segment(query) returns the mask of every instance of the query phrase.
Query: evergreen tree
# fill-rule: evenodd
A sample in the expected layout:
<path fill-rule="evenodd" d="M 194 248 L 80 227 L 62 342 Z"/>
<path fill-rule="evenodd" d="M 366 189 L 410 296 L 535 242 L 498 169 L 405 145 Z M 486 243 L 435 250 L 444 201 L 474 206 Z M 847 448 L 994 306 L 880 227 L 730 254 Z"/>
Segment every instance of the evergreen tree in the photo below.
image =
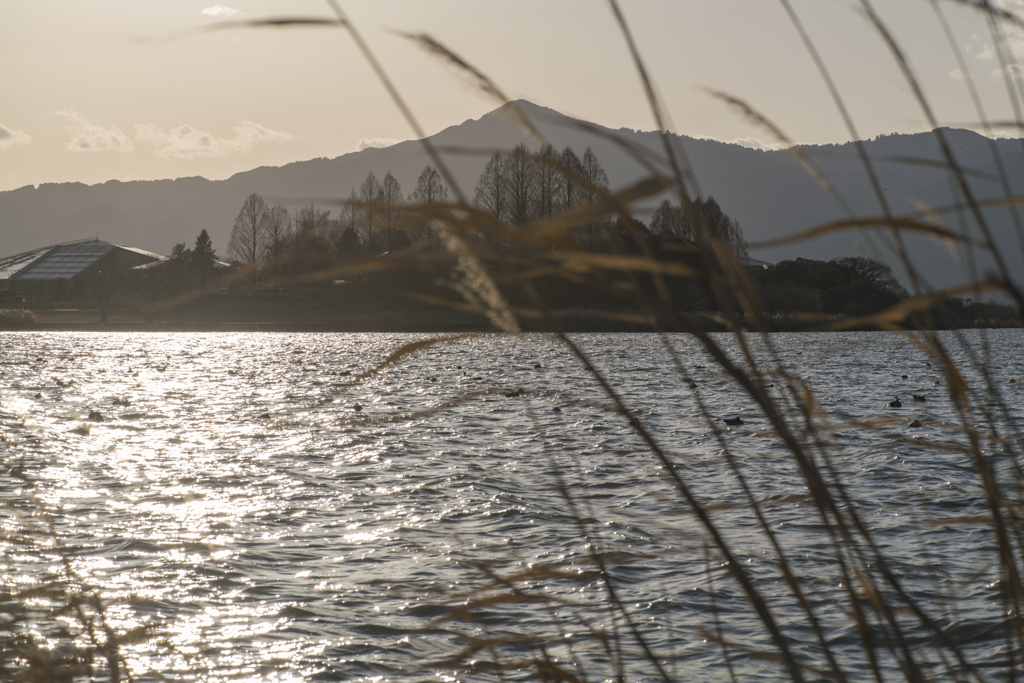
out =
<path fill-rule="evenodd" d="M 217 257 L 207 230 L 203 229 L 198 235 L 192 253 L 190 265 L 192 273 L 198 282 L 200 286 L 205 286 L 212 278 Z"/>

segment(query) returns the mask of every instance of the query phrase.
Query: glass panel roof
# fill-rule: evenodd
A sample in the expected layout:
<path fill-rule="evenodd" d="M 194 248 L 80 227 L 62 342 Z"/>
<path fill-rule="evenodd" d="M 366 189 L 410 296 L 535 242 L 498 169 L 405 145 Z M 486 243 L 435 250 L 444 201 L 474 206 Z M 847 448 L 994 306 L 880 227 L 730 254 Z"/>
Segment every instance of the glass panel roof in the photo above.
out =
<path fill-rule="evenodd" d="M 90 241 L 58 246 L 12 277 L 16 279 L 35 280 L 70 279 L 76 276 L 114 249 L 114 245 L 101 241 Z"/>
<path fill-rule="evenodd" d="M 48 251 L 54 247 L 46 247 L 0 259 L 0 280 L 9 279 L 19 271 Z"/>

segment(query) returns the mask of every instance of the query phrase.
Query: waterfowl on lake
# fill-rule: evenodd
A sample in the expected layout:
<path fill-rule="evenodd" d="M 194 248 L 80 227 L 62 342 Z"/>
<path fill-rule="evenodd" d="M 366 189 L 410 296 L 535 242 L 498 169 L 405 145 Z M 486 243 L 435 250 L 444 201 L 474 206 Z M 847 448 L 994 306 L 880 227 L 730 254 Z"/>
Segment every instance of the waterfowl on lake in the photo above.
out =
<path fill-rule="evenodd" d="M 902 404 L 897 395 L 893 400 L 888 403 L 888 407 L 898 408 L 902 406 Z"/>
<path fill-rule="evenodd" d="M 725 418 L 724 421 L 725 425 L 734 426 L 742 425 L 743 421 L 738 417 L 733 418 Z"/>
<path fill-rule="evenodd" d="M 925 396 L 921 395 L 914 394 L 911 399 L 915 402 L 926 402 L 926 399 L 927 400 Z"/>

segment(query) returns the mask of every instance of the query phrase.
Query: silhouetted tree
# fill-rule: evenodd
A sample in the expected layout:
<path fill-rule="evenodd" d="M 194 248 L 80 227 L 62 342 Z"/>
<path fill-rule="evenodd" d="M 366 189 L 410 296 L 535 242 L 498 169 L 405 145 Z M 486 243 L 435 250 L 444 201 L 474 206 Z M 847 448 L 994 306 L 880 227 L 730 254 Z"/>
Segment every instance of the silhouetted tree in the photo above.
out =
<path fill-rule="evenodd" d="M 380 212 L 382 231 L 382 246 L 386 249 L 394 249 L 409 243 L 400 227 L 401 208 L 404 203 L 404 199 L 400 184 L 390 171 L 386 171 L 381 185 L 380 198 L 381 208 Z"/>
<path fill-rule="evenodd" d="M 312 202 L 308 205 L 295 210 L 293 235 L 294 253 L 292 268 L 298 272 L 309 272 L 326 267 L 330 260 L 329 237 L 331 227 L 330 210 L 318 209 Z"/>
<path fill-rule="evenodd" d="M 579 182 L 584 173 L 583 163 L 571 147 L 566 146 L 560 154 L 560 160 L 561 171 L 559 175 L 559 206 L 562 211 L 570 210 L 579 206 L 587 201 L 587 196 Z"/>
<path fill-rule="evenodd" d="M 284 205 L 276 205 L 268 210 L 265 234 L 265 253 L 269 263 L 267 268 L 272 275 L 279 275 L 283 269 L 283 265 L 287 258 L 288 245 L 291 241 L 292 223 L 290 213 Z"/>
<path fill-rule="evenodd" d="M 537 179 L 536 168 L 531 154 L 524 143 L 516 146 L 506 159 L 504 169 L 507 180 L 508 197 L 507 208 L 505 219 L 510 225 L 517 226 L 523 225 L 532 219 L 537 195 Z"/>
<path fill-rule="evenodd" d="M 356 205 L 359 201 L 354 188 L 352 188 L 349 200 L 343 204 L 336 222 L 332 230 L 331 239 L 335 249 L 339 254 L 353 255 L 351 254 L 359 249 L 359 242 L 357 227 L 360 211 Z"/>
<path fill-rule="evenodd" d="M 381 220 L 378 208 L 383 199 L 383 186 L 371 170 L 359 188 L 359 201 L 363 204 L 359 208 L 357 227 L 361 241 L 366 248 L 376 250 L 381 246 L 379 237 Z"/>
<path fill-rule="evenodd" d="M 508 211 L 509 195 L 507 174 L 505 170 L 506 160 L 500 152 L 495 152 L 478 179 L 475 191 L 474 203 L 481 208 L 489 212 L 499 221 L 504 220 Z"/>
<path fill-rule="evenodd" d="M 895 281 L 889 268 L 883 264 L 860 257 L 849 257 L 826 262 L 800 258 L 780 262 L 770 269 L 755 271 L 755 280 L 762 305 L 768 313 L 818 312 L 850 316 L 871 315 L 894 305 L 907 296 L 906 291 Z"/>
<path fill-rule="evenodd" d="M 581 177 L 586 181 L 586 185 L 583 189 L 586 201 L 592 202 L 597 200 L 602 192 L 608 192 L 609 183 L 607 175 L 596 155 L 589 146 L 585 151 L 581 161 Z"/>
<path fill-rule="evenodd" d="M 256 266 L 263 258 L 266 250 L 267 236 L 267 229 L 270 211 L 260 194 L 252 193 L 244 202 L 235 220 L 231 234 L 227 253 L 234 259 L 246 266 L 250 266 L 254 269 L 249 278 L 254 282 L 257 278 Z"/>
<path fill-rule="evenodd" d="M 447 203 L 448 199 L 448 189 L 444 184 L 440 175 L 434 167 L 428 165 L 424 168 L 418 178 L 414 189 L 409 198 L 410 203 L 428 206 Z M 429 216 L 417 215 L 413 223 L 414 239 L 426 240 L 431 246 L 436 247 L 436 239 L 428 225 Z"/>
<path fill-rule="evenodd" d="M 426 165 L 417 179 L 416 186 L 410 196 L 410 201 L 415 203 L 428 205 L 446 203 L 448 199 L 448 189 L 444 184 L 439 173 L 434 167 Z"/>
<path fill-rule="evenodd" d="M 651 217 L 651 230 L 656 236 L 677 239 L 692 239 L 692 236 L 687 236 L 689 224 L 685 221 L 680 209 L 672 204 L 669 200 L 665 198 Z"/>
<path fill-rule="evenodd" d="M 205 286 L 208 280 L 212 279 L 217 257 L 207 230 L 203 228 L 197 237 L 190 261 L 190 267 L 193 274 L 200 286 Z"/>
<path fill-rule="evenodd" d="M 560 159 L 557 151 L 551 144 L 544 144 L 535 156 L 535 197 L 534 218 L 545 218 L 561 212 L 560 197 L 560 188 L 562 177 L 560 170 Z"/>
<path fill-rule="evenodd" d="M 693 203 L 693 209 L 703 224 L 704 231 L 698 230 L 694 231 L 698 240 L 707 240 L 713 237 L 730 246 L 736 257 L 742 259 L 747 257 L 747 245 L 738 222 L 726 215 L 713 197 L 709 196 L 705 201 L 698 197 Z"/>
<path fill-rule="evenodd" d="M 608 191 L 608 180 L 607 175 L 596 155 L 589 146 L 580 161 L 579 173 L 582 196 L 582 204 L 591 203 L 600 199 L 603 193 Z M 578 241 L 583 248 L 590 250 L 598 249 L 598 241 L 602 225 L 605 221 L 599 220 L 581 226 L 577 231 Z"/>
<path fill-rule="evenodd" d="M 166 288 L 168 294 L 173 295 L 186 291 L 190 288 L 192 279 L 190 275 L 192 252 L 187 247 L 185 243 L 178 243 L 173 246 L 166 268 Z"/>

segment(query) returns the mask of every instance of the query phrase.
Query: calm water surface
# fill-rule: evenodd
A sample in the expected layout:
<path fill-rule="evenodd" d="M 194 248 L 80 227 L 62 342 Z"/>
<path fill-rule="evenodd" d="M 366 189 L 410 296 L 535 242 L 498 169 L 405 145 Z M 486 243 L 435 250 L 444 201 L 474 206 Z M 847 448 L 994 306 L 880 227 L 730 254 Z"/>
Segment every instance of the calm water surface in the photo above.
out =
<path fill-rule="evenodd" d="M 60 554 L 68 555 L 75 573 L 103 596 L 109 621 L 118 631 L 149 625 L 156 637 L 126 649 L 127 666 L 138 680 L 465 680 L 490 676 L 449 672 L 435 663 L 465 647 L 440 604 L 465 603 L 487 581 L 482 563 L 504 574 L 558 561 L 578 579 L 533 578 L 531 588 L 560 602 L 496 605 L 460 628 L 466 634 L 560 634 L 577 647 L 551 650 L 565 662 L 574 650 L 597 680 L 614 674 L 579 622 L 610 629 L 602 585 L 583 571 L 588 556 L 583 527 L 596 548 L 619 554 L 612 561 L 619 594 L 670 674 L 686 680 L 729 680 L 720 648 L 707 637 L 716 629 L 746 648 L 771 650 L 770 641 L 683 502 L 662 476 L 660 464 L 566 348 L 546 336 L 492 337 L 428 348 L 353 386 L 351 378 L 417 335 L 225 333 L 198 334 L 0 333 L 0 450 L 7 464 L 21 462 L 31 485 L 10 476 L 0 479 L 6 531 L 41 534 L 52 524 L 54 542 L 44 547 L 2 546 L 6 587 L 29 586 L 61 573 Z M 957 413 L 937 371 L 906 336 L 883 333 L 778 334 L 752 343 L 767 368 L 782 365 L 809 384 L 832 427 L 830 463 L 845 481 L 851 505 L 868 521 L 911 594 L 925 603 L 986 677 L 1004 645 L 1001 607 L 989 528 L 951 522 L 985 513 L 975 469 L 965 454 L 920 447 L 922 439 L 959 443 Z M 805 483 L 759 410 L 685 335 L 669 338 L 698 388 L 681 379 L 659 336 L 589 333 L 575 337 L 672 457 L 678 471 L 707 506 L 800 652 L 820 664 L 809 627 L 784 588 L 773 554 L 723 456 L 727 445 L 800 575 L 843 661 L 867 680 L 825 530 L 805 498 Z M 992 402 L 993 418 L 1019 454 L 1024 402 L 1024 346 L 1018 329 L 966 336 L 963 345 L 951 334 L 943 336 L 973 382 L 984 382 L 970 367 L 987 367 L 1007 410 Z M 742 680 L 780 680 L 777 666 L 737 652 L 732 662 Z M 712 418 L 742 417 L 718 439 L 702 417 L 698 397 Z M 778 377 L 770 391 L 797 410 L 797 395 Z M 894 418 L 883 435 L 856 428 L 851 422 Z M 904 400 L 899 410 L 886 406 L 895 394 Z M 639 663 L 635 681 L 653 677 Z"/>

